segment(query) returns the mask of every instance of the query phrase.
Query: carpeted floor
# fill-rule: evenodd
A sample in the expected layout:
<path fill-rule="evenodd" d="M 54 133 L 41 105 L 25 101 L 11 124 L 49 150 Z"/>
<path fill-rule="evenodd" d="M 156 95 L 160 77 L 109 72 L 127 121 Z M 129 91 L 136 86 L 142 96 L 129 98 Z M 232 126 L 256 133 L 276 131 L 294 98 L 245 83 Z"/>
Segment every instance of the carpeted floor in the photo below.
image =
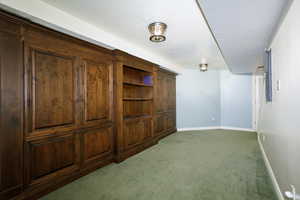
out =
<path fill-rule="evenodd" d="M 158 144 L 139 154 L 134 156 L 119 164 L 111 164 L 73 182 L 57 190 L 42 198 L 44 200 L 277 200 L 267 173 L 258 144 L 255 133 L 219 130 L 213 130 L 209 131 L 192 131 L 176 133 L 164 139 Z"/>

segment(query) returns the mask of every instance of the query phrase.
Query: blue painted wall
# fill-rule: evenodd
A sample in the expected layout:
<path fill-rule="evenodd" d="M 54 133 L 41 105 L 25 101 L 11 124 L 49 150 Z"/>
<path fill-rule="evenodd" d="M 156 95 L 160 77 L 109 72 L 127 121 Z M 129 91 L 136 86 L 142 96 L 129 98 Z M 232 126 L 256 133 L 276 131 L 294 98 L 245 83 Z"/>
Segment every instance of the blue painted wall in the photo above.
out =
<path fill-rule="evenodd" d="M 198 69 L 191 69 L 185 70 L 177 77 L 177 128 L 217 127 L 222 126 L 242 128 L 252 128 L 252 75 L 237 75 L 233 74 L 228 71 L 216 71 L 210 70 L 204 73 L 199 71 Z"/>
<path fill-rule="evenodd" d="M 220 126 L 220 75 L 219 71 L 208 71 L 204 73 L 199 71 L 198 68 L 194 70 L 184 70 L 183 73 L 177 76 L 177 127 L 180 128 L 202 127 L 213 126 Z"/>
<path fill-rule="evenodd" d="M 220 88 L 221 86 L 221 126 L 229 127 L 246 128 L 252 128 L 252 75 L 243 75 L 233 74 L 228 71 L 221 71 L 220 73 L 221 83 Z"/>

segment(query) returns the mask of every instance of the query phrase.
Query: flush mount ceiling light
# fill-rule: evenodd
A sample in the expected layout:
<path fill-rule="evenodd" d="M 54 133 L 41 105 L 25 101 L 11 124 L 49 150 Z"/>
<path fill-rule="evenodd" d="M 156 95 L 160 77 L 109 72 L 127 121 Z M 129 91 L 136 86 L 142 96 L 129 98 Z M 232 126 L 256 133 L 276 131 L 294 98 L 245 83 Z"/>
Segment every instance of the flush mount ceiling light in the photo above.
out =
<path fill-rule="evenodd" d="M 206 72 L 208 69 L 208 64 L 206 59 L 204 58 L 202 58 L 201 61 L 200 65 L 199 65 L 201 73 L 202 72 Z"/>
<path fill-rule="evenodd" d="M 166 40 L 166 36 L 165 38 L 164 33 L 166 32 L 167 26 L 165 23 L 161 22 L 156 22 L 149 24 L 148 29 L 151 34 L 150 39 L 150 41 L 155 42 L 162 42 Z"/>

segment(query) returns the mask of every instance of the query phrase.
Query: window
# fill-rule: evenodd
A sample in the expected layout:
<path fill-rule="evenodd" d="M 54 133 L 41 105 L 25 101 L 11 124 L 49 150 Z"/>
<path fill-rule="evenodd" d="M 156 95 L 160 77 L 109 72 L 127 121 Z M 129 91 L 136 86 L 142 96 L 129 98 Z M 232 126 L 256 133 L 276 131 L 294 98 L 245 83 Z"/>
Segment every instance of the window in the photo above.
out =
<path fill-rule="evenodd" d="M 266 51 L 266 60 L 265 67 L 266 81 L 266 85 L 265 83 L 266 89 L 266 93 L 265 91 L 266 96 L 266 100 L 267 102 L 271 102 L 272 100 L 272 54 L 271 49 Z"/>

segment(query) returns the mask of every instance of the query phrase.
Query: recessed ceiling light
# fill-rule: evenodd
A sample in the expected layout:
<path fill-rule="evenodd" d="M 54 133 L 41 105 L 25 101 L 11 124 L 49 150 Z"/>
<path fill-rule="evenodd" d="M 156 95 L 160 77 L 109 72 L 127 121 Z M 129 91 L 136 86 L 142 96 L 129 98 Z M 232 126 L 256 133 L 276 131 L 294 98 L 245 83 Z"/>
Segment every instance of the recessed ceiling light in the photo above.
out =
<path fill-rule="evenodd" d="M 204 58 L 202 58 L 201 61 L 200 65 L 199 65 L 201 73 L 202 72 L 206 72 L 208 69 L 208 64 L 206 59 Z"/>

